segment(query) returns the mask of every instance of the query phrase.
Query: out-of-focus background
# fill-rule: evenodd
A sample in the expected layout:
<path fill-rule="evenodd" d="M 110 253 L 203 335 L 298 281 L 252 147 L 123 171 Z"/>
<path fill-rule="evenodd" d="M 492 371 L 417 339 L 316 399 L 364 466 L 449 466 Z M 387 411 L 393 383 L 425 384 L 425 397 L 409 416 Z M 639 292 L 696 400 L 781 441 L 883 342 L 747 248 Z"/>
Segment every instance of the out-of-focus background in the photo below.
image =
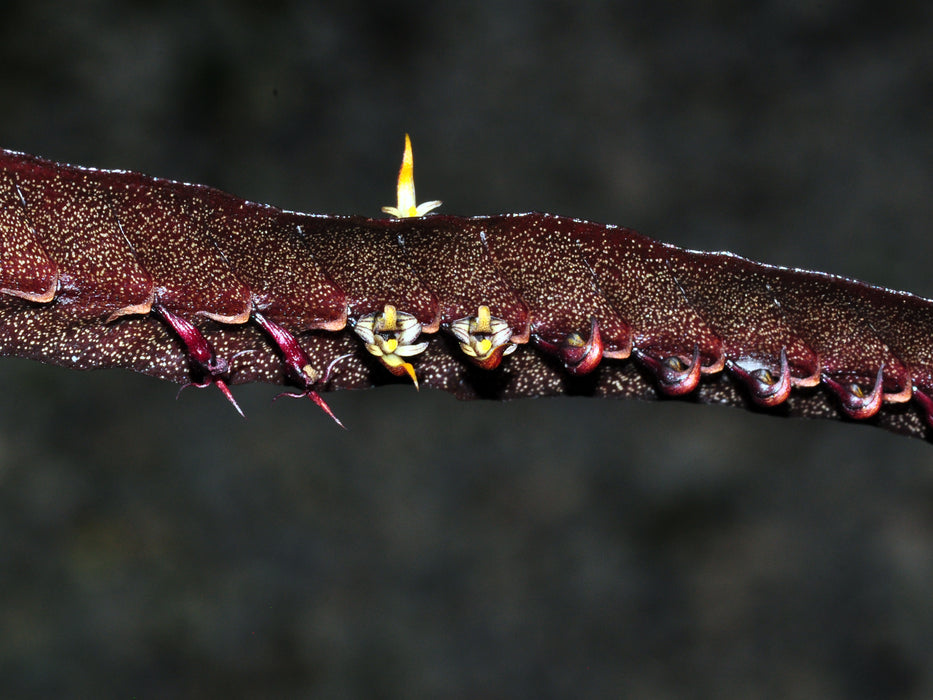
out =
<path fill-rule="evenodd" d="M 721 408 L 574 399 L 462 404 L 441 393 L 397 387 L 327 397 L 350 430 L 341 432 L 309 402 L 269 402 L 276 390 L 263 386 L 236 389 L 249 420 L 241 420 L 216 392 L 188 391 L 126 372 L 76 373 L 18 360 L 1 360 L 0 373 L 0 684 L 4 697 L 99 696 L 130 697 L 619 697 L 928 698 L 933 690 L 933 446 L 857 425 L 769 418 Z M 58 160 L 127 169 L 213 185 L 248 198 L 308 212 L 375 214 L 392 200 L 404 132 L 413 134 L 419 198 L 444 200 L 444 212 L 468 214 L 539 210 L 620 224 L 687 247 L 730 250 L 767 262 L 826 270 L 933 297 L 933 15 L 928 2 L 877 3 L 830 0 L 756 3 L 472 2 L 217 3 L 7 2 L 0 11 L 0 144 Z"/>

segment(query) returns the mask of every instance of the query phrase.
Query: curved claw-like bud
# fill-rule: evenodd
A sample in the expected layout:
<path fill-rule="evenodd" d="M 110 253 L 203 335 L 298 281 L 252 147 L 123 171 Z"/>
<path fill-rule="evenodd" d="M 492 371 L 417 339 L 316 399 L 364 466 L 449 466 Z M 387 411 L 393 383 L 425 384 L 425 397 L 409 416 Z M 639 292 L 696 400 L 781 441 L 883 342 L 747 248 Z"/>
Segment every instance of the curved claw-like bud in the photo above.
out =
<path fill-rule="evenodd" d="M 884 365 L 882 364 L 877 373 L 873 388 L 868 394 L 863 387 L 856 383 L 843 384 L 837 381 L 827 374 L 823 372 L 822 379 L 839 397 L 843 411 L 850 417 L 856 419 L 863 419 L 871 417 L 880 410 L 883 398 L 883 373 Z"/>
<path fill-rule="evenodd" d="M 510 342 L 513 332 L 505 320 L 491 315 L 489 307 L 481 304 L 477 310 L 477 315 L 461 318 L 452 322 L 449 327 L 451 332 L 458 340 L 462 351 L 471 362 L 484 369 L 491 370 L 499 366 L 503 357 L 514 351 L 516 346 Z"/>
<path fill-rule="evenodd" d="M 563 342 L 558 345 L 536 338 L 536 343 L 548 352 L 557 355 L 570 375 L 579 376 L 592 372 L 599 364 L 603 356 L 604 344 L 597 319 L 593 316 L 589 336 L 586 340 L 578 333 L 574 332 L 567 335 Z"/>
<path fill-rule="evenodd" d="M 414 367 L 403 359 L 423 352 L 428 346 L 428 342 L 414 343 L 421 332 L 422 326 L 415 316 L 409 313 L 397 311 L 395 307 L 387 304 L 382 312 L 366 314 L 358 319 L 354 327 L 355 333 L 361 338 L 367 351 L 379 359 L 388 370 L 396 376 L 403 376 L 407 374 L 418 389 L 418 382 Z"/>
<path fill-rule="evenodd" d="M 782 347 L 780 354 L 780 365 L 779 374 L 775 375 L 770 368 L 759 365 L 752 369 L 748 369 L 737 361 L 727 359 L 727 365 L 731 373 L 743 381 L 747 386 L 753 399 L 757 404 L 769 407 L 781 404 L 789 397 L 792 385 L 790 370 L 785 349 Z M 755 360 L 744 360 L 745 366 Z"/>
<path fill-rule="evenodd" d="M 589 337 L 585 340 L 577 333 L 570 334 L 565 341 L 559 353 L 569 373 L 576 376 L 584 375 L 594 370 L 599 364 L 603 356 L 604 344 L 597 320 L 594 316 L 591 320 L 591 327 Z"/>
<path fill-rule="evenodd" d="M 229 362 L 223 357 L 217 356 L 206 339 L 193 324 L 170 311 L 161 304 L 157 303 L 152 305 L 152 310 L 165 320 L 183 343 L 189 361 L 197 379 L 181 387 L 180 391 L 189 386 L 204 388 L 212 384 L 220 390 L 239 414 L 246 418 L 223 378 L 229 373 Z"/>
<path fill-rule="evenodd" d="M 672 396 L 679 396 L 689 393 L 695 389 L 699 382 L 701 369 L 699 346 L 695 345 L 694 351 L 690 362 L 686 364 L 681 357 L 673 356 L 658 358 L 642 350 L 636 348 L 632 351 L 642 363 L 655 374 L 659 387 L 663 393 Z"/>

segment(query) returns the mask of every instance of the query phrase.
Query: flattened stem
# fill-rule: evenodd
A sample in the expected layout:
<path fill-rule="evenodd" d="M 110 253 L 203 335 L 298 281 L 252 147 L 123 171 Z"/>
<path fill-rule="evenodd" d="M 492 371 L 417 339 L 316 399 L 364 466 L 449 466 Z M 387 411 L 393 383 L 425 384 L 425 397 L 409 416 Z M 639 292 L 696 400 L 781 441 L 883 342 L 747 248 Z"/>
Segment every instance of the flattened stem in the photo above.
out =
<path fill-rule="evenodd" d="M 428 349 L 417 332 L 432 333 L 443 325 L 457 336 L 465 359 L 491 371 L 534 331 L 539 352 L 524 348 L 488 385 L 476 372 L 464 373 L 441 342 L 421 358 L 425 382 L 465 397 L 519 397 L 565 392 L 563 377 L 602 368 L 592 380 L 592 395 L 645 397 L 690 395 L 701 402 L 772 406 L 785 403 L 794 388 L 823 386 L 823 391 L 800 391 L 781 414 L 860 419 L 933 442 L 933 353 L 933 301 L 821 273 L 762 265 L 730 254 L 689 251 L 652 241 L 626 229 L 542 214 L 422 218 L 428 209 L 415 201 L 410 148 L 407 138 L 396 206 L 387 212 L 406 221 L 306 215 L 250 203 L 211 189 L 127 172 L 76 168 L 0 149 L 0 228 L 6 234 L 0 284 L 0 353 L 72 367 L 125 367 L 177 382 L 177 349 L 166 348 L 152 326 L 166 322 L 184 345 L 190 387 L 215 384 L 239 411 L 226 383 L 230 364 L 185 317 L 199 313 L 222 324 L 209 335 L 225 356 L 270 350 L 253 333 L 226 334 L 249 318 L 254 302 L 295 328 L 356 332 L 390 371 L 418 378 L 406 359 Z M 343 356 L 331 361 L 323 373 L 312 368 L 294 336 L 259 315 L 258 322 L 279 349 L 284 367 L 268 364 L 241 378 L 260 378 L 294 385 L 332 416 L 317 394 Z M 358 316 L 392 305 L 422 326 L 379 330 Z M 369 387 L 385 379 L 352 366 L 341 379 L 340 387 Z M 108 325 L 120 317 L 153 313 L 160 321 Z M 884 404 L 913 400 L 916 405 L 884 411 Z M 502 334 L 490 324 L 491 308 L 502 318 Z M 631 351 L 637 368 L 599 359 L 624 360 Z M 114 342 L 100 343 L 99 321 Z M 716 377 L 725 367 L 732 378 Z"/>

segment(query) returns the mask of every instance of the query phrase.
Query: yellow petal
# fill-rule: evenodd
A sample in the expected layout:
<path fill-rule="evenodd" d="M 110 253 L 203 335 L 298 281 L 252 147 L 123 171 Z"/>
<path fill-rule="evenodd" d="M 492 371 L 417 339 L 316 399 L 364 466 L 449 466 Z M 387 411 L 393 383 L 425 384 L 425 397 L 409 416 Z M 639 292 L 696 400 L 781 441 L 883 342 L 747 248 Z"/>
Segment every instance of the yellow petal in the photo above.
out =
<path fill-rule="evenodd" d="M 397 190 L 397 207 L 387 206 L 382 208 L 383 212 L 398 218 L 412 218 L 419 217 L 440 206 L 441 202 L 436 200 L 417 205 L 413 175 L 413 158 L 410 137 L 406 132 L 405 139 L 405 147 L 401 166 L 398 177 Z"/>

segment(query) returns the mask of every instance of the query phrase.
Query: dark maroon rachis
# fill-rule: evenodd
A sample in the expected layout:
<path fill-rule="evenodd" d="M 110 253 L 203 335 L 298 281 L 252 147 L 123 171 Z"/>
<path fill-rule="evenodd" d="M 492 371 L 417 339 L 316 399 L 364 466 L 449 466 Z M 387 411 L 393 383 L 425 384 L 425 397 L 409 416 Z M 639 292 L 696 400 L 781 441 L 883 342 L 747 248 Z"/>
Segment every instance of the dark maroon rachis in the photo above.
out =
<path fill-rule="evenodd" d="M 182 184 L 132 173 L 79 168 L 0 150 L 0 353 L 81 369 L 122 367 L 185 385 L 217 385 L 236 407 L 227 385 L 258 381 L 289 385 L 333 416 L 317 392 L 343 388 L 365 388 L 407 377 L 465 398 L 513 398 L 567 393 L 636 398 L 686 397 L 700 402 L 733 404 L 776 414 L 853 419 L 929 439 L 933 409 L 933 301 L 826 274 L 763 265 L 730 254 L 693 252 L 653 241 L 630 230 L 544 214 L 461 217 L 426 214 L 403 187 L 406 164 L 400 173 L 398 219 L 304 215 L 249 202 L 204 186 Z"/>

